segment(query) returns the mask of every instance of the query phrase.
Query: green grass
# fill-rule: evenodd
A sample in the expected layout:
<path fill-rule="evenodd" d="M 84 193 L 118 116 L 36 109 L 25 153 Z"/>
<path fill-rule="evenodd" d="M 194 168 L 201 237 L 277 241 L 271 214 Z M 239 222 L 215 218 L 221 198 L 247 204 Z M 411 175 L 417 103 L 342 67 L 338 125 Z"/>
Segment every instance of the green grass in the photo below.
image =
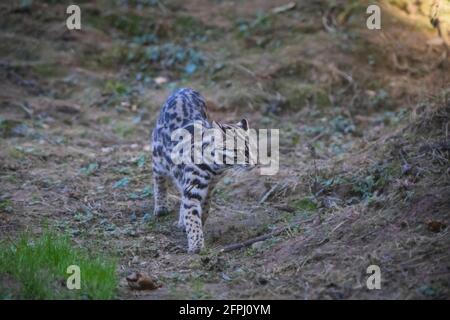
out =
<path fill-rule="evenodd" d="M 108 80 L 105 82 L 104 89 L 107 93 L 115 93 L 119 95 L 123 95 L 127 93 L 130 89 L 125 83 L 115 80 Z"/>
<path fill-rule="evenodd" d="M 33 65 L 31 68 L 36 74 L 45 78 L 49 78 L 53 77 L 62 76 L 64 75 L 64 73 L 59 67 L 57 64 L 45 63 L 41 63 L 39 64 Z"/>
<path fill-rule="evenodd" d="M 5 211 L 5 212 L 9 212 L 12 211 L 12 206 L 13 204 L 11 200 L 9 199 L 4 199 L 0 201 L 0 212 Z"/>
<path fill-rule="evenodd" d="M 311 199 L 306 197 L 306 198 L 301 199 L 296 201 L 294 204 L 295 208 L 300 211 L 302 212 L 307 211 L 309 212 L 318 210 L 317 209 L 317 206 L 315 202 Z"/>
<path fill-rule="evenodd" d="M 136 129 L 136 128 L 131 125 L 124 123 L 117 123 L 113 128 L 114 133 L 118 135 L 123 138 L 126 138 L 130 136 L 135 133 Z"/>
<path fill-rule="evenodd" d="M 6 241 L 0 242 L 0 298 L 5 299 L 11 298 L 28 299 L 110 299 L 115 297 L 118 280 L 116 272 L 116 263 L 111 259 L 98 256 L 94 257 L 88 254 L 86 250 L 73 246 L 68 237 L 64 236 L 59 236 L 47 231 L 38 238 L 32 238 L 26 234 L 22 235 L 17 241 Z M 66 281 L 71 274 L 65 273 L 69 265 L 76 265 L 80 267 L 81 279 L 81 289 L 69 290 L 66 285 Z M 1 279 L 12 279 L 9 283 Z"/>
<path fill-rule="evenodd" d="M 204 283 L 201 279 L 197 278 L 190 283 L 190 287 L 192 291 L 191 294 L 191 299 L 211 299 L 212 297 L 204 288 Z"/>

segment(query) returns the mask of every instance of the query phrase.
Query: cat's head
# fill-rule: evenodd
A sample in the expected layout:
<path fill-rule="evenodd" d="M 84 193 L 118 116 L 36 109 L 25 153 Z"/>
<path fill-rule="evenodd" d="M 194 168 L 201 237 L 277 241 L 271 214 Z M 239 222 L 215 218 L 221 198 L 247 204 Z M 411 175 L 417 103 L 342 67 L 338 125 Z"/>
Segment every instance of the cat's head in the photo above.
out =
<path fill-rule="evenodd" d="M 250 139 L 251 130 L 247 119 L 243 119 L 237 123 L 231 124 L 221 123 L 213 121 L 212 126 L 222 136 L 222 147 L 215 150 L 222 156 L 222 162 L 226 168 L 234 167 L 247 168 L 251 168 L 256 164 L 252 152 L 253 148 L 251 147 L 252 139 Z"/>

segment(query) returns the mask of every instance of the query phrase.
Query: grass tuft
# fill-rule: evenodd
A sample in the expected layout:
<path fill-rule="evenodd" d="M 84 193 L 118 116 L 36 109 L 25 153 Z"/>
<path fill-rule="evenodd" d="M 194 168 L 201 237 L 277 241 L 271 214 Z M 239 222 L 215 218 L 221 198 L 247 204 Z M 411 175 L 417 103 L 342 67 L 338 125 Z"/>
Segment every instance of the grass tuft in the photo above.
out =
<path fill-rule="evenodd" d="M 103 257 L 89 255 L 86 250 L 73 246 L 67 236 L 60 236 L 47 231 L 38 238 L 33 238 L 24 233 L 17 241 L 6 241 L 0 242 L 0 279 L 9 279 L 9 281 L 0 280 L 0 298 L 5 299 L 9 298 L 32 299 L 110 299 L 115 297 L 117 285 L 116 264 L 110 259 Z M 70 265 L 76 265 L 80 267 L 81 285 L 80 289 L 69 290 L 66 285 L 67 279 L 72 275 L 65 272 Z M 11 290 L 11 286 L 17 290 Z M 13 297 L 10 292 L 14 292 Z"/>

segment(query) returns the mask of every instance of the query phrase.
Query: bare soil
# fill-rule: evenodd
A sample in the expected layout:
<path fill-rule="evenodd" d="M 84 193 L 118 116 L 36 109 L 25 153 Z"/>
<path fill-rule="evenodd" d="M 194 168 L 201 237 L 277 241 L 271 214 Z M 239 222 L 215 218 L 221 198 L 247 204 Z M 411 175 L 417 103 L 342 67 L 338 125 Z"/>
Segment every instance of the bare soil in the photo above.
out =
<path fill-rule="evenodd" d="M 448 299 L 450 295 L 450 181 L 449 177 L 450 69 L 449 52 L 429 23 L 425 1 L 414 6 L 405 1 L 383 1 L 382 31 L 369 31 L 365 24 L 366 1 L 297 1 L 294 8 L 277 14 L 271 11 L 287 1 L 168 1 L 138 7 L 135 1 L 111 1 L 82 2 L 82 31 L 70 31 L 65 28 L 67 2 L 35 1 L 28 7 L 2 1 L 0 11 L 0 239 L 14 238 L 24 230 L 37 235 L 48 225 L 71 235 L 75 244 L 117 257 L 120 279 L 118 297 L 122 299 L 242 299 Z M 187 255 L 185 235 L 175 227 L 179 197 L 173 189 L 170 193 L 174 209 L 172 215 L 156 220 L 152 215 L 150 133 L 162 102 L 175 87 L 194 87 L 208 99 L 210 118 L 227 122 L 247 117 L 254 128 L 280 128 L 280 170 L 276 176 L 262 176 L 254 171 L 225 177 L 215 192 L 211 215 L 205 226 L 207 252 L 200 255 Z M 156 290 L 133 291 L 127 286 L 126 276 L 134 272 L 145 272 L 162 285 Z M 220 248 L 291 225 L 290 229 L 280 235 L 238 250 L 220 254 Z M 366 268 L 373 264 L 381 266 L 382 290 L 366 289 Z M 21 285 L 1 274 L 0 281 L 10 283 L 13 297 Z M 450 19 L 444 14 L 441 26 L 446 33 Z M 196 69 L 193 73 L 186 67 L 190 62 Z M 177 60 L 177 53 L 191 58 Z M 158 76 L 168 82 L 158 84 Z"/>

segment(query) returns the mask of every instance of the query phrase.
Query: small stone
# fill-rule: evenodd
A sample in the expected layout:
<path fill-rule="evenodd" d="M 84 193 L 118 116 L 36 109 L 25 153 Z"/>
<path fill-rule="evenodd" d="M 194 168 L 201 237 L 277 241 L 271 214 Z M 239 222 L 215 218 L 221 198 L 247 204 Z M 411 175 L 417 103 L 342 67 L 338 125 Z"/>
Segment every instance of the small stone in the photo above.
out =
<path fill-rule="evenodd" d="M 136 222 L 137 220 L 136 214 L 133 212 L 130 216 L 130 221 L 132 222 Z"/>
<path fill-rule="evenodd" d="M 223 183 L 226 185 L 228 185 L 232 183 L 234 181 L 229 177 L 224 177 L 223 179 Z"/>
<path fill-rule="evenodd" d="M 157 85 L 161 85 L 167 83 L 168 81 L 169 80 L 165 77 L 159 76 L 160 77 L 156 77 L 154 80 Z"/>
<path fill-rule="evenodd" d="M 221 275 L 222 279 L 226 281 L 231 281 L 232 279 L 226 274 L 222 272 Z"/>
<path fill-rule="evenodd" d="M 128 236 L 134 237 L 138 236 L 138 234 L 135 230 L 131 229 L 128 229 L 126 233 Z"/>
<path fill-rule="evenodd" d="M 252 249 L 259 250 L 261 250 L 263 245 L 264 245 L 264 241 L 259 241 L 257 242 L 256 242 L 251 245 Z"/>
<path fill-rule="evenodd" d="M 109 153 L 113 151 L 115 149 L 111 147 L 102 147 L 101 150 L 102 153 Z"/>
<path fill-rule="evenodd" d="M 108 225 L 105 229 L 107 231 L 111 231 L 109 232 L 116 230 L 116 226 L 113 224 Z"/>
<path fill-rule="evenodd" d="M 143 147 L 143 151 L 149 152 L 151 150 L 151 146 L 148 144 Z"/>

